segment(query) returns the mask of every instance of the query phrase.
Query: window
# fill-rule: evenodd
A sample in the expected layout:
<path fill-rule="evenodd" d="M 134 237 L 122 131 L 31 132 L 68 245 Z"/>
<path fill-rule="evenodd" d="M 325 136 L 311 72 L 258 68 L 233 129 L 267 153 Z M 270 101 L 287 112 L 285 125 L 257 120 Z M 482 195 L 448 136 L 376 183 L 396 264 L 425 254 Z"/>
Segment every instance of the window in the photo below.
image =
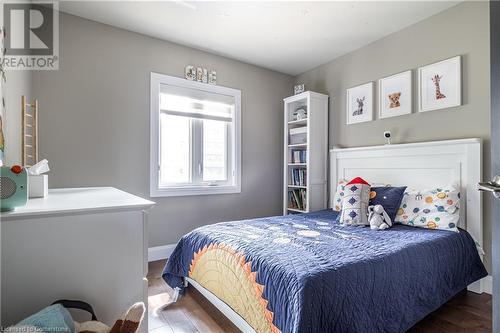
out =
<path fill-rule="evenodd" d="M 240 193 L 240 109 L 241 91 L 233 89 L 201 83 L 155 73 L 151 73 L 151 146 L 150 191 L 151 197 L 233 193 Z"/>

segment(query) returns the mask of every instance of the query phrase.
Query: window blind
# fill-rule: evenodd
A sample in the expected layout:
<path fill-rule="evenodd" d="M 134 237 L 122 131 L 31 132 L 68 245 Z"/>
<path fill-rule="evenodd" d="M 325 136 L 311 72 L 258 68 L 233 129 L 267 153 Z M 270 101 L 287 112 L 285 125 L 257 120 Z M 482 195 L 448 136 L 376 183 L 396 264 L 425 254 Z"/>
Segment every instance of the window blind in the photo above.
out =
<path fill-rule="evenodd" d="M 181 87 L 162 84 L 160 88 L 160 112 L 168 114 L 193 118 L 215 120 L 229 122 L 233 122 L 235 104 L 234 97 L 225 95 L 217 94 L 201 90 L 189 89 Z"/>

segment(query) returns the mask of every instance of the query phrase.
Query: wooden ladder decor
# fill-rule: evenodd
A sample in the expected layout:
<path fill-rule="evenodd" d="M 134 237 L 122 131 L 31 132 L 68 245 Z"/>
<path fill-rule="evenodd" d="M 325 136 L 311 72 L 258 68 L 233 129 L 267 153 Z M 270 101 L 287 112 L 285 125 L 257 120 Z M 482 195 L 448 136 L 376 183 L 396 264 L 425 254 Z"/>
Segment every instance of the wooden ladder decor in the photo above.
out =
<path fill-rule="evenodd" d="M 30 167 L 38 162 L 38 100 L 35 99 L 32 103 L 28 103 L 25 95 L 21 96 L 22 112 L 22 165 L 26 167 Z"/>

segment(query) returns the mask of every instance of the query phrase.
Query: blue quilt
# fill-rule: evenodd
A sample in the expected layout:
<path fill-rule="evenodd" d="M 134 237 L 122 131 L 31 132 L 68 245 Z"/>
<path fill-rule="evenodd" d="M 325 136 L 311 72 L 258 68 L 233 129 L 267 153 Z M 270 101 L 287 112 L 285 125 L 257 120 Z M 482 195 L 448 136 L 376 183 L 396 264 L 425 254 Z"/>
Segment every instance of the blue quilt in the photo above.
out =
<path fill-rule="evenodd" d="M 404 332 L 428 314 L 439 307 L 469 284 L 488 275 L 480 259 L 473 238 L 463 229 L 459 233 L 442 230 L 432 230 L 399 225 L 385 231 L 373 231 L 366 227 L 341 226 L 335 220 L 338 213 L 330 210 L 320 212 L 220 223 L 201 227 L 182 237 L 164 269 L 163 278 L 172 287 L 183 288 L 182 279 L 188 275 L 194 253 L 209 244 L 223 243 L 245 254 L 252 262 L 252 271 L 257 272 L 257 281 L 264 286 L 263 297 L 268 301 L 267 308 L 274 313 L 273 324 L 283 332 Z"/>

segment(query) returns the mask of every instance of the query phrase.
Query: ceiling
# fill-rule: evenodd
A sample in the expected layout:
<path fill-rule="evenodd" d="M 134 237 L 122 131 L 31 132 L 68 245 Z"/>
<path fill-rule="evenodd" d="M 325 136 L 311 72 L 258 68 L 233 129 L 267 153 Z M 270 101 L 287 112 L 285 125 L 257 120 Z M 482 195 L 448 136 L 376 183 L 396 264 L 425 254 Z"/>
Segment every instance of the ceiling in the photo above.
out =
<path fill-rule="evenodd" d="M 260 2 L 178 1 L 60 1 L 60 9 L 68 13 L 150 36 L 188 46 L 281 72 L 293 75 L 297 75 L 433 15 L 455 5 L 461 1 L 352 1 L 308 2 L 286 1 Z"/>

